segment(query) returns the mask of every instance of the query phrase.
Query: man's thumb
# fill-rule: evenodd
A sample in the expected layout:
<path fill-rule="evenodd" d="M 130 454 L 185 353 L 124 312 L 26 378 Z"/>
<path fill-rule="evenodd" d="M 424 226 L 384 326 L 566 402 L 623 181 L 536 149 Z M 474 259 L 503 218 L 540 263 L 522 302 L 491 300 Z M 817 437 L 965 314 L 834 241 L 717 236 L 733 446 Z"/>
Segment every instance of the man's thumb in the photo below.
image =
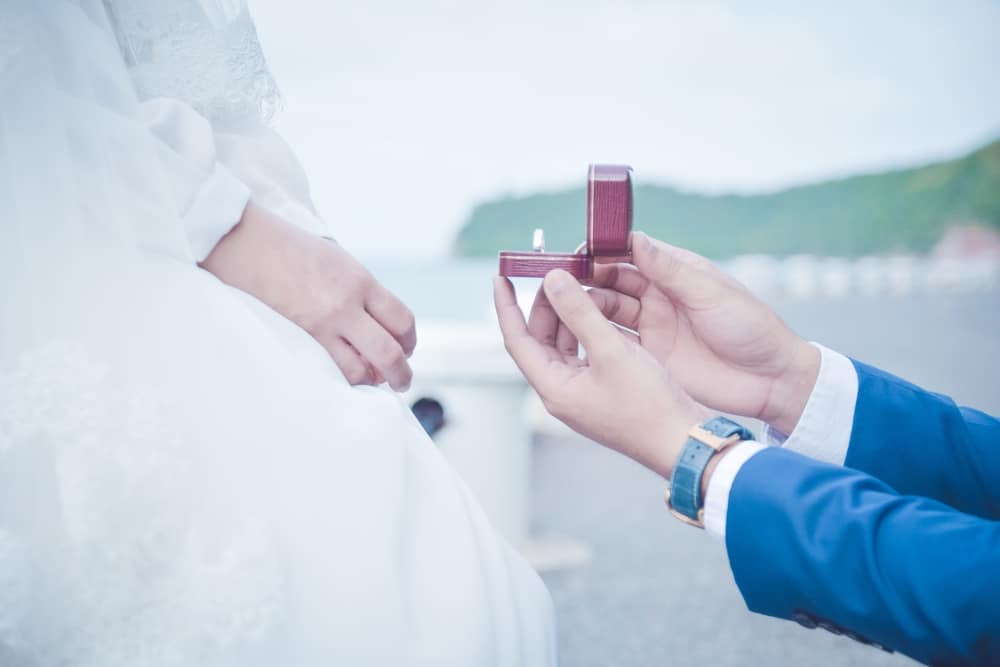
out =
<path fill-rule="evenodd" d="M 595 360 L 613 353 L 617 348 L 619 334 L 599 310 L 593 301 L 578 282 L 567 271 L 555 270 L 547 274 L 543 283 L 545 294 L 559 318 L 572 332 L 587 351 L 588 357 Z"/>

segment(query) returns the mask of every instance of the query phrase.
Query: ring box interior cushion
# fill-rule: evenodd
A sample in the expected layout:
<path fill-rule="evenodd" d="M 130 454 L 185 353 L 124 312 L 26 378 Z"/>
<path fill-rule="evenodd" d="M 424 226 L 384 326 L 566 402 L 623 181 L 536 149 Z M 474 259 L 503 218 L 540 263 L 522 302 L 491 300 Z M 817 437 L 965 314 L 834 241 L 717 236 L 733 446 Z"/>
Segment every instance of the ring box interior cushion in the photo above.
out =
<path fill-rule="evenodd" d="M 588 172 L 586 241 L 576 253 L 560 253 L 540 251 L 500 251 L 499 256 L 499 274 L 508 277 L 543 277 L 551 270 L 562 269 L 581 280 L 592 277 L 594 261 L 602 263 L 621 261 L 629 256 L 629 238 L 632 228 L 633 209 L 632 198 L 631 167 L 622 165 L 590 165 Z"/>

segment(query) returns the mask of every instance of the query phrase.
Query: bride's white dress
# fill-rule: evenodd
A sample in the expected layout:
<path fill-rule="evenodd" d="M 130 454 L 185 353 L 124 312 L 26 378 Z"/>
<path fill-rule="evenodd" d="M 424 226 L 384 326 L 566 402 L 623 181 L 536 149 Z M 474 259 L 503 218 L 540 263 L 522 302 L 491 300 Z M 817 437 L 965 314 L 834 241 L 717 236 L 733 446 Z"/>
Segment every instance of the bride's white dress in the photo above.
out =
<path fill-rule="evenodd" d="M 555 662 L 551 602 L 537 575 L 495 534 L 476 503 L 395 394 L 371 387 L 350 388 L 323 349 L 300 329 L 196 266 L 237 219 L 249 196 L 306 228 L 321 230 L 296 160 L 264 121 L 278 99 L 242 3 L 189 0 L 1 0 L 0 5 L 0 665 L 40 665 L 535 665 Z"/>

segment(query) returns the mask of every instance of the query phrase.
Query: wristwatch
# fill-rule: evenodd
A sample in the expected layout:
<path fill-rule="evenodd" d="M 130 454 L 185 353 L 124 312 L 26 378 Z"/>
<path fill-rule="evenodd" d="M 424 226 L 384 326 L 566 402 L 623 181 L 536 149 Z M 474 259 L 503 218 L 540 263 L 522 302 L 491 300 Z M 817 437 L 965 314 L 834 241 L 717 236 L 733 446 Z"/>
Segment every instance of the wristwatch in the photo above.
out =
<path fill-rule="evenodd" d="M 743 426 L 725 417 L 719 416 L 691 428 L 679 459 L 673 471 L 665 496 L 667 507 L 674 516 L 688 524 L 703 528 L 703 500 L 701 496 L 701 484 L 704 471 L 710 459 L 716 454 L 735 443 L 745 440 L 753 440 L 753 434 Z"/>

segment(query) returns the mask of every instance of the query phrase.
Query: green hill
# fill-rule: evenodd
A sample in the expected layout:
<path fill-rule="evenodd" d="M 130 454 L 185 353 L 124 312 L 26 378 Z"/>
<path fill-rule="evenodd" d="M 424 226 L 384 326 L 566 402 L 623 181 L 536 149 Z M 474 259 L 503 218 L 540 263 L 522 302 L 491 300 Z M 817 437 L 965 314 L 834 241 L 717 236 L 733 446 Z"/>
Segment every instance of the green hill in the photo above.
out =
<path fill-rule="evenodd" d="M 637 185 L 635 189 L 635 227 L 670 242 L 716 258 L 745 253 L 795 254 L 800 253 L 846 256 L 902 250 L 927 251 L 950 224 L 974 222 L 1000 229 L 1000 139 L 962 158 L 919 167 L 858 176 L 792 188 L 768 194 L 707 196 L 663 186 Z M 585 238 L 585 188 L 557 192 L 502 198 L 478 205 L 456 237 L 453 252 L 462 256 L 493 256 L 501 249 L 529 249 L 532 229 L 544 227 L 549 250 L 572 250 Z"/>

